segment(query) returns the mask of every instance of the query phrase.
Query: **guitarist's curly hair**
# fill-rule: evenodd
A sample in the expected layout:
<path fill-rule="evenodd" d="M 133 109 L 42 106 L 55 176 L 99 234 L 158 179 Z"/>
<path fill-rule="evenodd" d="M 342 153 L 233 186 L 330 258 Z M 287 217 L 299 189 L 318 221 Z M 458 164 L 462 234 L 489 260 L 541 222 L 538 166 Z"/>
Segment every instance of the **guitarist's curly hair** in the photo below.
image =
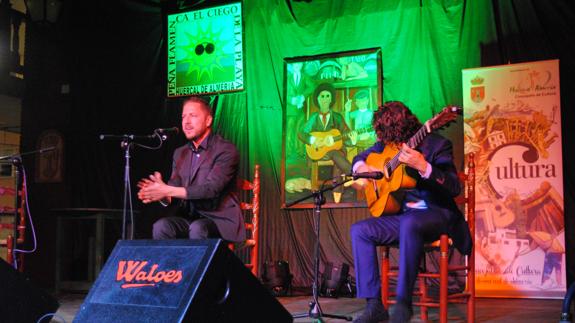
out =
<path fill-rule="evenodd" d="M 406 105 L 399 101 L 388 101 L 378 108 L 378 110 L 374 112 L 373 121 L 373 127 L 377 134 L 378 140 L 386 144 L 391 143 L 399 144 L 405 142 L 418 131 L 422 124 Z"/>

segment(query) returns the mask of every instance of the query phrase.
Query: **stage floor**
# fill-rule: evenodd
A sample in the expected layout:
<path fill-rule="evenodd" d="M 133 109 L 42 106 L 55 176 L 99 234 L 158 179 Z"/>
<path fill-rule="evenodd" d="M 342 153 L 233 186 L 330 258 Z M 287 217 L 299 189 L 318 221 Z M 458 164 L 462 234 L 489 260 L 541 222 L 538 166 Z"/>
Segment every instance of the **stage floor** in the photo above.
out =
<path fill-rule="evenodd" d="M 538 323 L 552 322 L 557 323 L 560 319 L 562 300 L 520 299 L 507 299 L 479 298 L 476 302 L 476 322 L 508 322 L 525 323 L 529 322 Z M 351 298 L 325 298 L 321 297 L 320 304 L 325 313 L 344 315 L 349 315 L 355 318 L 360 315 L 364 305 L 364 300 Z M 67 322 L 72 322 L 86 294 L 63 294 L 58 298 L 61 304 L 57 314 Z M 306 313 L 311 296 L 298 296 L 294 297 L 280 297 L 280 301 L 291 314 Z M 450 317 L 459 317 L 460 319 L 449 322 L 464 322 L 465 310 L 464 305 L 450 306 Z M 437 311 L 430 310 L 429 317 L 431 321 L 438 321 Z M 299 323 L 315 321 L 310 318 L 300 318 L 293 321 Z M 412 322 L 421 322 L 417 308 Z M 324 322 L 344 322 L 346 321 L 326 318 Z M 55 319 L 51 322 L 63 322 Z"/>

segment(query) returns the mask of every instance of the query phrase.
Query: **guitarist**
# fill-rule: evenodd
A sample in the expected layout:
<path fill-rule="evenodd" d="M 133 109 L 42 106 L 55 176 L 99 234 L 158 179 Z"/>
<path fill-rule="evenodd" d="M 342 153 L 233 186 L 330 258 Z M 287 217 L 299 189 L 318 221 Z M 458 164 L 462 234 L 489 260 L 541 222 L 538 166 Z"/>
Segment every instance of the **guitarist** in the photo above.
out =
<path fill-rule="evenodd" d="M 416 150 L 408 147 L 405 143 L 422 125 L 414 114 L 400 101 L 392 101 L 386 103 L 374 112 L 373 125 L 379 139 L 374 145 L 353 159 L 353 172 L 383 171 L 365 163 L 369 153 L 382 153 L 386 146 L 401 145 L 399 161 L 404 164 L 409 175 L 417 180 L 416 187 L 406 192 L 401 211 L 397 214 L 370 218 L 354 223 L 351 228 L 351 238 L 355 264 L 357 287 L 357 296 L 367 300 L 367 305 L 363 313 L 355 322 L 377 322 L 388 319 L 389 316 L 381 301 L 380 278 L 376 250 L 377 245 L 399 244 L 399 274 L 396 291 L 397 303 L 392 311 L 391 322 L 408 322 L 413 314 L 412 305 L 412 294 L 425 243 L 437 240 L 442 233 L 448 232 L 458 250 L 467 254 L 471 251 L 471 240 L 468 227 L 461 213 L 457 208 L 453 199 L 461 190 L 453 160 L 451 142 L 439 135 L 433 133 L 426 137 Z M 371 185 L 367 179 L 361 179 L 357 186 Z"/>
<path fill-rule="evenodd" d="M 312 114 L 299 132 L 298 137 L 305 145 L 317 145 L 321 147 L 332 146 L 335 141 L 329 136 L 322 138 L 314 136 L 311 132 L 325 132 L 336 128 L 341 134 L 350 132 L 349 128 L 341 114 L 333 111 L 332 109 L 335 103 L 335 90 L 331 84 L 327 83 L 323 83 L 318 85 L 313 94 L 313 101 L 320 110 Z M 343 150 L 331 150 L 326 153 L 325 157 L 333 161 L 342 174 L 346 172 L 352 167 L 346 158 Z M 344 140 L 345 145 L 355 145 L 357 138 L 356 132 L 351 132 L 349 136 L 349 140 Z"/>

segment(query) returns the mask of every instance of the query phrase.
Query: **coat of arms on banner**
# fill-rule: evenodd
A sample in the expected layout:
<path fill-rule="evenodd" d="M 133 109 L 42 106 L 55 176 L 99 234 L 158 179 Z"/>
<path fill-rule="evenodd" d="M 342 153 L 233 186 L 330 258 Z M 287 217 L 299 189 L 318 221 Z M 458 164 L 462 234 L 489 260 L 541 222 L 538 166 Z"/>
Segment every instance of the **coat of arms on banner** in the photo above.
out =
<path fill-rule="evenodd" d="M 484 100 L 485 96 L 485 86 L 482 85 L 484 80 L 484 79 L 478 76 L 475 77 L 475 78 L 471 80 L 473 87 L 470 88 L 470 96 L 473 102 L 477 103 L 481 103 Z"/>

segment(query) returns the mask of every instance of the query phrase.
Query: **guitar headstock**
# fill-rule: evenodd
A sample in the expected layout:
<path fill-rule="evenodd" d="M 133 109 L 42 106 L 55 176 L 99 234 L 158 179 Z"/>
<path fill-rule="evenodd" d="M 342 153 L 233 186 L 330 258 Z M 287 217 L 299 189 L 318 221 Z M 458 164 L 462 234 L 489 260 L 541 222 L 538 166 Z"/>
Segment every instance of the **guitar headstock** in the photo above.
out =
<path fill-rule="evenodd" d="M 456 120 L 457 116 L 462 114 L 462 108 L 457 106 L 445 106 L 439 114 L 436 115 L 425 123 L 425 127 L 427 128 L 428 132 L 441 128 Z"/>

